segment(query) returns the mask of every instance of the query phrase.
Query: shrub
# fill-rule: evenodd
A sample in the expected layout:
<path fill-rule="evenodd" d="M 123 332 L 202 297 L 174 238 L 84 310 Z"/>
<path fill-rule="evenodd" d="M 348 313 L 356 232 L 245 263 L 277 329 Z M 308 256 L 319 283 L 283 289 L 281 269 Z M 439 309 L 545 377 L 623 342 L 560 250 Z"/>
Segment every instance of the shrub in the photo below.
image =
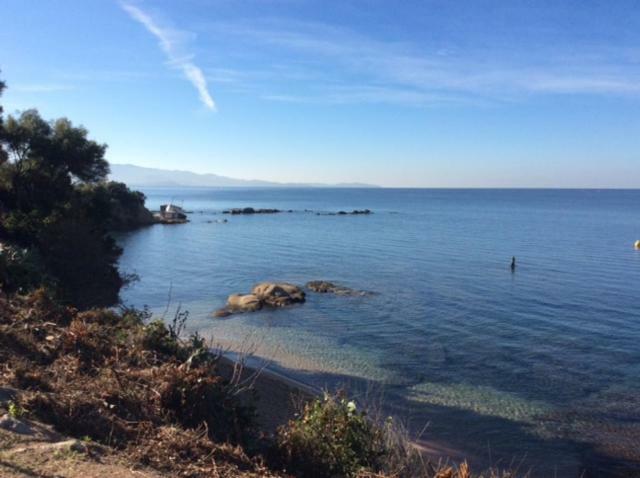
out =
<path fill-rule="evenodd" d="M 176 354 L 179 348 L 179 343 L 176 336 L 174 337 L 161 319 L 156 319 L 145 325 L 142 340 L 142 345 L 145 349 L 172 356 Z"/>
<path fill-rule="evenodd" d="M 15 419 L 19 419 L 23 417 L 27 411 L 18 404 L 16 402 L 10 401 L 8 407 L 8 412 L 11 417 Z"/>
<path fill-rule="evenodd" d="M 379 469 L 388 451 L 385 445 L 385 428 L 376 424 L 363 412 L 358 411 L 355 402 L 349 401 L 340 394 L 333 396 L 325 394 L 324 398 L 307 403 L 299 417 L 278 430 L 277 444 L 282 462 L 288 471 L 300 477 L 328 478 L 333 477 L 353 477 L 363 470 L 369 469 L 374 470 Z"/>

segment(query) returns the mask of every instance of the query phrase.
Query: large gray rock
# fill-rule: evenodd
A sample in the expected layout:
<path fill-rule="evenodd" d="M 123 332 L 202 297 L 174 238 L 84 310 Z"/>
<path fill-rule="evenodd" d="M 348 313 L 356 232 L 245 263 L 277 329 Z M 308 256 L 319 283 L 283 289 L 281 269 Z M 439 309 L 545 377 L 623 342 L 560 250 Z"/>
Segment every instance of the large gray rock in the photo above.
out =
<path fill-rule="evenodd" d="M 305 302 L 305 293 L 300 287 L 287 283 L 272 283 L 267 282 L 256 285 L 251 292 L 267 306 L 276 307 L 281 307 L 291 305 L 297 303 L 301 303 Z"/>
<path fill-rule="evenodd" d="M 264 307 L 282 307 L 305 302 L 305 293 L 300 287 L 287 283 L 277 283 L 265 282 L 255 286 L 250 294 L 233 294 L 228 297 L 226 306 L 213 314 L 217 317 L 225 317 L 235 313 L 251 312 L 259 310 Z"/>

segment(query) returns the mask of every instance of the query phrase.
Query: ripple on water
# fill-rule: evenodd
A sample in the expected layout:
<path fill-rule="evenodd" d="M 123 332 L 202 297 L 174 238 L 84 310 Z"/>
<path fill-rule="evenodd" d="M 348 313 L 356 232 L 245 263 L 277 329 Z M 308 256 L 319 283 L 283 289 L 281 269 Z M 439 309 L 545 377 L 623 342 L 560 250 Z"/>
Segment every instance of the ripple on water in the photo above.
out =
<path fill-rule="evenodd" d="M 553 409 L 550 405 L 540 401 L 526 400 L 512 393 L 504 392 L 488 386 L 477 386 L 461 383 L 453 383 L 449 384 L 443 383 L 425 382 L 413 386 L 408 391 L 408 398 L 414 401 L 436 405 L 450 407 L 473 412 L 480 415 L 496 417 L 523 423 L 536 424 L 538 418 L 548 413 Z"/>
<path fill-rule="evenodd" d="M 217 343 L 235 352 L 248 350 L 254 355 L 274 362 L 278 365 L 293 371 L 310 372 L 317 374 L 330 374 L 339 377 L 361 379 L 367 381 L 389 384 L 397 382 L 398 376 L 381 365 L 382 356 L 373 350 L 352 346 L 306 330 L 290 327 L 274 327 L 264 326 L 256 327 L 251 321 L 250 316 L 241 316 L 229 320 L 217 321 L 203 332 L 212 335 Z"/>

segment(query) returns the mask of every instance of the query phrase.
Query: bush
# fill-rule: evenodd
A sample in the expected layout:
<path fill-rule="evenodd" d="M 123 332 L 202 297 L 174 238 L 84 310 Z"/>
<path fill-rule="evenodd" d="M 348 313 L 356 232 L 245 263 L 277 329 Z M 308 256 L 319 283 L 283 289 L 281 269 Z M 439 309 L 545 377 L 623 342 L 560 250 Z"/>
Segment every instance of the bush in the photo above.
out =
<path fill-rule="evenodd" d="M 132 230 L 155 222 L 152 214 L 145 206 L 146 197 L 143 193 L 129 189 L 124 183 L 110 181 L 93 184 L 82 184 L 77 186 L 76 191 L 83 209 L 87 212 L 87 216 L 101 226 L 110 231 L 123 231 Z"/>
<path fill-rule="evenodd" d="M 349 401 L 341 395 L 333 396 L 325 394 L 324 398 L 312 401 L 305 406 L 301 415 L 278 430 L 277 444 L 282 462 L 288 471 L 300 477 L 324 478 L 339 477 L 353 477 L 363 470 L 379 470 L 388 451 L 385 445 L 385 427 L 375 424 L 365 413 L 358 411 L 355 402 Z"/>
<path fill-rule="evenodd" d="M 36 288 L 41 283 L 50 279 L 46 278 L 46 273 L 42 265 L 42 259 L 37 251 L 17 247 L 0 243 L 0 289 L 10 292 L 22 292 Z"/>
<path fill-rule="evenodd" d="M 172 336 L 165 324 L 161 319 L 156 319 L 144 326 L 142 338 L 142 345 L 145 349 L 157 352 L 166 355 L 174 355 L 178 352 L 180 344 L 177 337 Z"/>

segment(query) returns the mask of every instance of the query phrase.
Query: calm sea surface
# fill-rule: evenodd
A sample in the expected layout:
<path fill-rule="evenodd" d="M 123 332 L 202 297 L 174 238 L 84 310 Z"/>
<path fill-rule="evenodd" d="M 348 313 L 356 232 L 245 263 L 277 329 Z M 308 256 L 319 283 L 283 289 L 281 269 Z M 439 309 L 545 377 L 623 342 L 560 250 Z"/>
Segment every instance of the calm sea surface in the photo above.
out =
<path fill-rule="evenodd" d="M 357 395 L 363 390 L 384 390 L 384 403 L 415 432 L 428 425 L 422 436 L 426 444 L 458 450 L 480 466 L 520 463 L 523 470 L 533 469 L 535 476 L 578 476 L 586 468 L 588 476 L 640 476 L 640 253 L 632 245 L 640 236 L 640 191 L 582 190 L 401 190 L 379 189 L 147 189 L 147 205 L 154 209 L 171 200 L 192 212 L 189 225 L 154 226 L 118 237 L 124 251 L 120 269 L 139 274 L 141 280 L 122 293 L 123 302 L 164 313 L 170 299 L 168 318 L 179 304 L 190 313 L 190 326 L 230 347 L 249 347 L 259 355 L 273 359 L 272 368 L 315 386 L 348 385 Z M 213 319 L 210 313 L 223 306 L 228 294 L 248 292 L 259 281 L 286 281 L 301 285 L 317 278 L 376 293 L 365 297 L 342 297 L 310 293 L 306 304 L 288 309 Z M 237 216 L 221 215 L 222 209 L 248 206 L 290 209 L 295 212 L 269 215 Z M 314 213 L 367 208 L 375 213 L 368 216 L 333 216 Z M 518 258 L 515 274 L 508 266 L 513 255 Z"/>

